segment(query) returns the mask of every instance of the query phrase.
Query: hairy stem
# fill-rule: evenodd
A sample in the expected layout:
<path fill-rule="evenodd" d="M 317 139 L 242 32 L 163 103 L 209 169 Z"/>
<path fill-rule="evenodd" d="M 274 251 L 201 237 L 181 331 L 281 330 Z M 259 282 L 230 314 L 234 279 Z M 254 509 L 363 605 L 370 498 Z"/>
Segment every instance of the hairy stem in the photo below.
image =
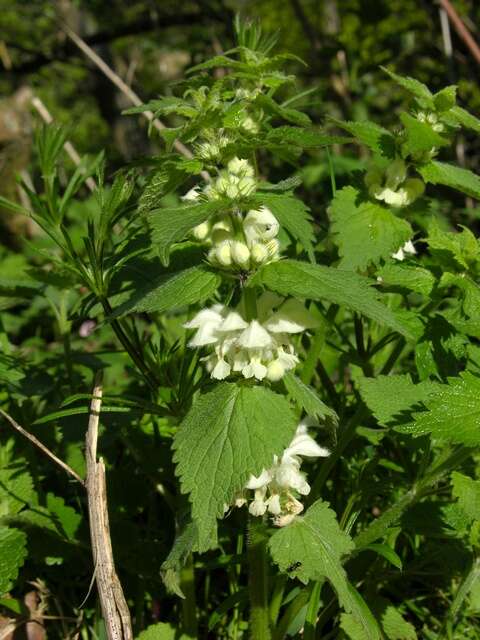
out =
<path fill-rule="evenodd" d="M 269 616 L 268 587 L 268 570 L 267 547 L 268 537 L 263 523 L 261 519 L 251 516 L 249 522 L 248 558 L 249 566 L 249 575 L 248 582 L 250 602 L 250 637 L 254 640 L 270 640 L 271 636 Z"/>

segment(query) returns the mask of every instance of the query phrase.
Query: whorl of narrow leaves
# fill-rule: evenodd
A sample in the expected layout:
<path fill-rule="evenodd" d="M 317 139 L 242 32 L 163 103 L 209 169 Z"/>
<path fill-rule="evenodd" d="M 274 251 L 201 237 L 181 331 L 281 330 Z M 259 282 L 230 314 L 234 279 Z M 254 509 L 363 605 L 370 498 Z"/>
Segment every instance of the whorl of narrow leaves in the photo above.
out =
<path fill-rule="evenodd" d="M 414 235 L 410 224 L 393 213 L 387 208 L 378 203 L 367 200 L 356 204 L 360 193 L 355 188 L 348 186 L 337 192 L 332 202 L 330 216 L 332 223 L 332 232 L 341 257 L 340 268 L 364 271 L 371 263 L 376 264 L 379 260 L 388 258 Z"/>
<path fill-rule="evenodd" d="M 221 383 L 209 391 L 198 396 L 179 428 L 174 441 L 175 459 L 183 493 L 189 493 L 192 506 L 192 516 L 198 528 L 198 550 L 204 551 L 214 547 L 217 541 L 216 520 L 224 515 L 225 507 L 231 504 L 236 493 L 244 487 L 251 474 L 259 476 L 263 468 L 271 467 L 274 455 L 280 455 L 290 442 L 297 426 L 297 419 L 285 398 L 264 387 Z"/>
<path fill-rule="evenodd" d="M 379 630 L 372 615 L 359 595 L 348 581 L 341 559 L 354 550 L 354 544 L 350 536 L 340 529 L 335 513 L 329 508 L 329 504 L 320 500 L 310 507 L 304 516 L 296 519 L 292 524 L 275 532 L 269 542 L 269 548 L 273 559 L 280 569 L 292 578 L 297 578 L 305 584 L 312 580 L 328 579 L 337 593 L 341 606 L 348 612 L 353 614 L 355 621 L 363 631 L 367 640 L 375 640 L 380 638 Z"/>

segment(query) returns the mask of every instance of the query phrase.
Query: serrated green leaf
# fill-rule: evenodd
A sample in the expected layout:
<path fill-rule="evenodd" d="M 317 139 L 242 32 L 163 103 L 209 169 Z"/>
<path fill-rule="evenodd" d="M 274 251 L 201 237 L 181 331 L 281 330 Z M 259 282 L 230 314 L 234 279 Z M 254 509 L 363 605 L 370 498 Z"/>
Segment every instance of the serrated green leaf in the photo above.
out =
<path fill-rule="evenodd" d="M 17 577 L 19 568 L 22 566 L 27 554 L 27 550 L 26 546 L 27 540 L 26 534 L 17 529 L 1 526 L 0 529 L 0 594 L 2 595 L 11 589 L 12 583 Z"/>
<path fill-rule="evenodd" d="M 417 640 L 417 635 L 414 626 L 404 619 L 401 614 L 393 605 L 389 604 L 385 608 L 381 616 L 381 623 L 385 634 L 388 640 Z"/>
<path fill-rule="evenodd" d="M 266 138 L 267 142 L 271 142 L 290 145 L 291 144 L 304 148 L 319 148 L 336 144 L 341 144 L 351 142 L 351 138 L 329 135 L 320 130 L 301 128 L 303 127 L 282 126 L 273 129 L 269 131 Z"/>
<path fill-rule="evenodd" d="M 183 599 L 185 597 L 180 586 L 180 578 L 179 573 L 192 551 L 196 549 L 198 537 L 196 525 L 192 522 L 188 522 L 180 533 L 176 537 L 172 547 L 166 559 L 161 566 L 161 576 L 167 590 L 174 593 Z"/>
<path fill-rule="evenodd" d="M 203 266 L 196 266 L 174 273 L 163 274 L 147 285 L 133 293 L 132 297 L 115 309 L 109 318 L 114 318 L 133 312 L 163 312 L 204 301 L 213 295 L 221 281 L 219 274 Z"/>
<path fill-rule="evenodd" d="M 453 489 L 452 490 L 452 495 L 458 499 L 458 503 L 467 516 L 472 520 L 476 520 L 480 521 L 480 480 L 475 480 L 458 472 L 453 472 L 451 476 Z"/>
<path fill-rule="evenodd" d="M 429 183 L 445 185 L 478 199 L 480 199 L 480 177 L 468 170 L 463 168 L 433 160 L 417 169 L 425 181 Z"/>
<path fill-rule="evenodd" d="M 433 95 L 426 85 L 413 78 L 406 76 L 400 76 L 384 67 L 381 67 L 394 81 L 420 100 L 423 105 L 433 107 Z"/>
<path fill-rule="evenodd" d="M 188 117 L 195 117 L 197 114 L 197 110 L 183 99 L 170 96 L 152 100 L 139 106 L 129 108 L 123 111 L 122 114 L 127 115 L 142 113 L 146 111 L 152 111 L 155 116 L 168 115 L 174 113 Z"/>
<path fill-rule="evenodd" d="M 328 503 L 319 500 L 311 506 L 303 517 L 298 517 L 293 523 L 275 532 L 270 538 L 269 547 L 273 559 L 282 571 L 306 584 L 310 580 L 328 579 L 337 593 L 341 605 L 348 612 L 352 613 L 356 622 L 365 634 L 365 638 L 369 640 L 380 638 L 379 630 L 370 612 L 359 595 L 349 583 L 341 561 L 343 557 L 354 549 L 353 541 L 339 526 L 335 514 L 329 507 Z"/>
<path fill-rule="evenodd" d="M 474 447 L 480 445 L 480 379 L 466 370 L 456 378 L 449 379 L 449 383 L 438 387 L 437 391 L 431 398 L 424 401 L 429 411 L 415 414 L 413 423 L 402 428 L 402 430 L 415 436 L 430 434 L 436 439 L 454 443 L 458 443 Z"/>
<path fill-rule="evenodd" d="M 0 470 L 0 516 L 10 516 L 16 514 L 28 504 L 33 498 L 35 494 L 31 475 L 22 467 L 20 468 L 5 468 Z"/>
<path fill-rule="evenodd" d="M 428 233 L 427 242 L 432 255 L 438 257 L 444 269 L 455 271 L 461 270 L 463 272 L 470 268 L 470 263 L 477 261 L 480 256 L 480 248 L 477 240 L 471 231 L 464 227 L 461 233 L 455 232 L 449 232 L 440 228 L 436 220 L 433 218 L 428 227 Z"/>
<path fill-rule="evenodd" d="M 403 152 L 405 156 L 409 154 L 421 154 L 429 151 L 433 148 L 450 145 L 450 141 L 442 136 L 437 132 L 433 130 L 432 126 L 426 122 L 422 122 L 405 112 L 401 112 L 400 118 L 405 128 L 405 138 L 402 147 Z"/>
<path fill-rule="evenodd" d="M 320 398 L 314 389 L 304 383 L 292 373 L 288 372 L 282 379 L 289 394 L 298 406 L 306 412 L 310 416 L 314 418 L 321 419 L 329 418 L 336 424 L 338 424 L 338 416 L 335 411 L 326 405 Z"/>
<path fill-rule="evenodd" d="M 229 204 L 221 200 L 190 205 L 184 205 L 179 207 L 155 209 L 151 211 L 148 217 L 148 221 L 152 229 L 152 237 L 153 243 L 157 248 L 162 262 L 167 266 L 169 259 L 169 249 L 173 243 L 183 239 L 188 232 L 194 227 L 200 224 L 216 213 L 220 211 L 228 209 Z"/>
<path fill-rule="evenodd" d="M 265 110 L 267 114 L 277 117 L 298 126 L 304 127 L 311 124 L 310 118 L 304 113 L 295 109 L 284 107 L 279 104 L 272 98 L 264 94 L 260 94 L 254 99 L 254 104 Z"/>
<path fill-rule="evenodd" d="M 290 442 L 297 426 L 297 420 L 286 399 L 267 388 L 256 386 L 242 386 L 230 383 L 221 383 L 212 390 L 197 397 L 175 436 L 174 444 L 177 473 L 181 480 L 182 492 L 190 494 L 193 519 L 198 528 L 198 546 L 200 551 L 205 551 L 217 544 L 216 519 L 223 517 L 226 505 L 232 504 L 236 492 L 243 488 L 252 474 L 258 476 L 262 470 L 271 466 L 274 455 L 280 455 Z M 270 428 L 275 423 L 275 430 Z"/>
<path fill-rule="evenodd" d="M 138 213 L 143 214 L 147 213 L 154 209 L 157 209 L 160 201 L 165 195 L 178 188 L 185 180 L 186 176 L 184 171 L 180 171 L 173 167 L 163 167 L 151 175 L 143 189 L 139 199 L 138 208 Z"/>
<path fill-rule="evenodd" d="M 388 209 L 375 202 L 366 201 L 356 204 L 359 193 L 355 188 L 348 186 L 336 192 L 331 207 L 332 232 L 341 257 L 339 268 L 365 270 L 371 263 L 376 264 L 379 260 L 387 258 L 401 247 L 412 237 L 413 231 L 408 222 L 396 216 Z"/>
<path fill-rule="evenodd" d="M 335 124 L 349 132 L 359 141 L 364 144 L 376 153 L 387 158 L 393 158 L 395 155 L 395 138 L 388 130 L 370 121 L 341 121 L 334 119 Z"/>
<path fill-rule="evenodd" d="M 75 540 L 75 535 L 82 520 L 82 515 L 70 506 L 66 505 L 64 499 L 49 492 L 47 496 L 46 506 L 56 523 L 57 528 L 62 531 L 66 538 L 70 540 Z"/>
<path fill-rule="evenodd" d="M 135 640 L 187 640 L 191 637 L 181 633 L 174 627 L 168 623 L 157 623 L 148 627 L 137 636 Z"/>
<path fill-rule="evenodd" d="M 262 267 L 248 282 L 252 285 L 264 286 L 283 295 L 291 295 L 301 298 L 332 302 L 350 309 L 368 317 L 382 325 L 386 325 L 410 339 L 414 338 L 421 333 L 421 327 L 417 323 L 416 318 L 409 315 L 401 315 L 388 308 L 379 301 L 377 293 L 371 289 L 372 281 L 353 272 L 319 265 L 314 265 L 292 260 L 283 260 Z"/>
<path fill-rule="evenodd" d="M 412 382 L 410 375 L 393 375 L 387 376 L 381 375 L 374 378 L 360 378 L 358 382 L 361 397 L 382 426 L 388 426 L 393 422 L 398 422 L 409 420 L 409 414 L 417 404 L 424 402 L 437 391 L 439 385 L 429 381 L 424 381 L 418 384 Z"/>
<path fill-rule="evenodd" d="M 459 124 L 464 127 L 472 130 L 480 134 L 480 120 L 461 107 L 459 106 L 455 106 L 450 110 L 449 115 L 453 115 L 456 121 Z"/>
<path fill-rule="evenodd" d="M 449 111 L 451 109 L 456 106 L 456 94 L 458 87 L 455 85 L 450 85 L 434 94 L 433 99 L 435 109 L 439 112 Z"/>
<path fill-rule="evenodd" d="M 421 267 L 413 265 L 397 264 L 387 264 L 377 270 L 377 277 L 381 278 L 382 284 L 387 286 L 398 287 L 419 293 L 429 297 L 435 283 L 435 277 L 430 271 Z"/>
<path fill-rule="evenodd" d="M 292 236 L 300 242 L 306 251 L 311 262 L 315 262 L 313 246 L 314 236 L 310 213 L 308 207 L 299 199 L 290 194 L 257 194 L 256 199 L 260 205 L 264 205 L 271 210 L 274 215 L 278 220 L 281 226 L 287 230 Z"/>

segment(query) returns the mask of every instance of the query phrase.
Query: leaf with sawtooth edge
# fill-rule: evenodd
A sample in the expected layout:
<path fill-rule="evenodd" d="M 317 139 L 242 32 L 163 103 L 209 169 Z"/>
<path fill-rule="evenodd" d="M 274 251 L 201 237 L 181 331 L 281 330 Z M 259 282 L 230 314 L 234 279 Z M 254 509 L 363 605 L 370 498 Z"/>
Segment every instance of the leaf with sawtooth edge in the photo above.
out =
<path fill-rule="evenodd" d="M 413 232 L 409 223 L 393 214 L 389 209 L 375 202 L 367 201 L 356 204 L 359 193 L 355 188 L 348 186 L 338 191 L 333 199 L 330 211 L 334 240 L 338 247 L 341 258 L 339 268 L 357 270 L 365 270 L 371 263 L 376 264 L 382 259 L 388 258 L 412 237 Z"/>
<path fill-rule="evenodd" d="M 11 587 L 18 574 L 18 569 L 22 566 L 27 554 L 26 544 L 27 540 L 26 534 L 17 529 L 1 526 L 0 529 L 0 594 L 6 593 Z"/>
<path fill-rule="evenodd" d="M 354 272 L 325 266 L 286 259 L 266 265 L 258 270 L 256 274 L 249 279 L 248 286 L 263 286 L 284 296 L 290 295 L 300 298 L 331 302 L 346 307 L 367 317 L 382 325 L 386 325 L 410 339 L 414 339 L 421 334 L 423 329 L 417 317 L 402 309 L 402 313 L 395 312 L 380 302 L 377 292 L 370 287 L 374 282 Z"/>
<path fill-rule="evenodd" d="M 337 593 L 340 603 L 346 611 L 351 612 L 369 640 L 378 640 L 380 636 L 376 623 L 361 597 L 349 583 L 341 559 L 354 550 L 354 544 L 350 536 L 340 529 L 335 513 L 329 507 L 329 503 L 318 500 L 307 511 L 304 516 L 300 516 L 292 523 L 274 533 L 269 542 L 269 547 L 272 558 L 282 571 L 306 584 L 311 580 L 319 580 L 325 577 L 329 580 Z"/>
<path fill-rule="evenodd" d="M 447 186 L 480 200 L 480 177 L 469 170 L 464 168 L 433 160 L 417 169 L 423 178 L 425 182 L 436 185 L 438 184 Z"/>
<path fill-rule="evenodd" d="M 174 440 L 174 460 L 177 465 L 176 473 L 180 477 L 182 492 L 190 494 L 193 519 L 198 528 L 198 548 L 201 553 L 215 546 L 217 542 L 216 519 L 223 517 L 225 506 L 232 503 L 236 493 L 244 487 L 251 474 L 258 476 L 264 468 L 272 466 L 274 455 L 280 455 L 292 440 L 297 426 L 297 419 L 286 398 L 262 386 L 251 386 L 229 383 L 222 383 L 215 386 L 212 390 L 197 396 L 190 410 L 180 426 Z"/>
<path fill-rule="evenodd" d="M 458 499 L 458 503 L 461 508 L 470 519 L 480 521 L 480 480 L 475 480 L 458 472 L 453 472 L 451 476 L 453 488 L 452 491 L 452 495 Z"/>
<path fill-rule="evenodd" d="M 468 371 L 464 371 L 456 378 L 450 378 L 447 384 L 438 386 L 436 393 L 429 399 L 423 401 L 429 411 L 414 414 L 413 422 L 401 428 L 402 432 L 418 436 L 429 434 L 436 439 L 474 447 L 480 445 L 480 379 Z"/>

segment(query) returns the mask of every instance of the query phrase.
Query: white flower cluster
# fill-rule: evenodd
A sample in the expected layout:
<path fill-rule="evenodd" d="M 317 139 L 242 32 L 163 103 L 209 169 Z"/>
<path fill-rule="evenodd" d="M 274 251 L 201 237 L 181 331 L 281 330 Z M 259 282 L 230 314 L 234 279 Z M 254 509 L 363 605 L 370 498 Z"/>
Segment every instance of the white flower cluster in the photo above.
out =
<path fill-rule="evenodd" d="M 241 374 L 245 378 L 266 379 L 276 381 L 282 378 L 286 371 L 293 369 L 299 361 L 289 336 L 318 326 L 318 322 L 305 308 L 302 304 L 294 299 L 287 300 L 266 291 L 257 302 L 257 318 L 247 322 L 239 311 L 232 310 L 220 304 L 202 310 L 190 321 L 182 325 L 188 329 L 196 329 L 196 333 L 187 345 L 194 348 L 208 346 L 214 351 L 203 359 L 212 378 L 222 380 L 235 373 Z"/>
<path fill-rule="evenodd" d="M 442 133 L 445 129 L 444 125 L 438 121 L 438 117 L 436 113 L 432 112 L 425 112 L 419 111 L 416 116 L 420 122 L 431 124 L 432 130 L 438 133 Z"/>
<path fill-rule="evenodd" d="M 259 477 L 251 476 L 242 493 L 235 499 L 235 507 L 241 507 L 248 503 L 248 511 L 254 516 L 262 516 L 268 512 L 273 518 L 273 523 L 277 526 L 282 527 L 291 523 L 299 513 L 303 512 L 303 505 L 297 497 L 308 495 L 311 489 L 304 473 L 300 471 L 302 460 L 301 456 L 311 458 L 328 456 L 330 452 L 326 448 L 319 446 L 309 434 L 307 428 L 313 425 L 309 419 L 304 419 L 299 425 L 292 441 L 281 457 L 274 456 L 272 468 L 263 470 Z M 253 492 L 253 499 L 250 499 L 251 492 Z"/>
<path fill-rule="evenodd" d="M 417 252 L 413 243 L 411 240 L 409 240 L 393 254 L 391 254 L 391 257 L 399 261 L 403 261 L 407 255 L 415 255 Z"/>
<path fill-rule="evenodd" d="M 224 269 L 247 270 L 275 260 L 279 258 L 279 243 L 276 237 L 279 230 L 278 220 L 267 207 L 262 206 L 259 210 L 251 210 L 243 217 L 240 212 L 234 212 L 214 222 L 207 221 L 193 228 L 192 233 L 195 239 L 213 245 L 208 254 L 208 259 L 211 263 Z M 204 196 L 210 199 L 223 195 L 233 199 L 241 195 L 249 195 L 256 187 L 253 168 L 248 161 L 235 157 L 228 164 L 227 170 L 222 172 L 213 185 L 208 185 L 203 191 Z M 196 201 L 202 194 L 198 187 L 194 187 L 183 196 L 183 201 Z"/>
<path fill-rule="evenodd" d="M 365 176 L 365 183 L 368 188 L 369 194 L 376 199 L 383 201 L 394 207 L 403 207 L 412 203 L 423 194 L 425 186 L 422 180 L 417 178 L 407 178 L 407 168 L 405 162 L 400 159 L 395 159 L 387 168 L 384 172 L 376 168 L 367 172 Z"/>

